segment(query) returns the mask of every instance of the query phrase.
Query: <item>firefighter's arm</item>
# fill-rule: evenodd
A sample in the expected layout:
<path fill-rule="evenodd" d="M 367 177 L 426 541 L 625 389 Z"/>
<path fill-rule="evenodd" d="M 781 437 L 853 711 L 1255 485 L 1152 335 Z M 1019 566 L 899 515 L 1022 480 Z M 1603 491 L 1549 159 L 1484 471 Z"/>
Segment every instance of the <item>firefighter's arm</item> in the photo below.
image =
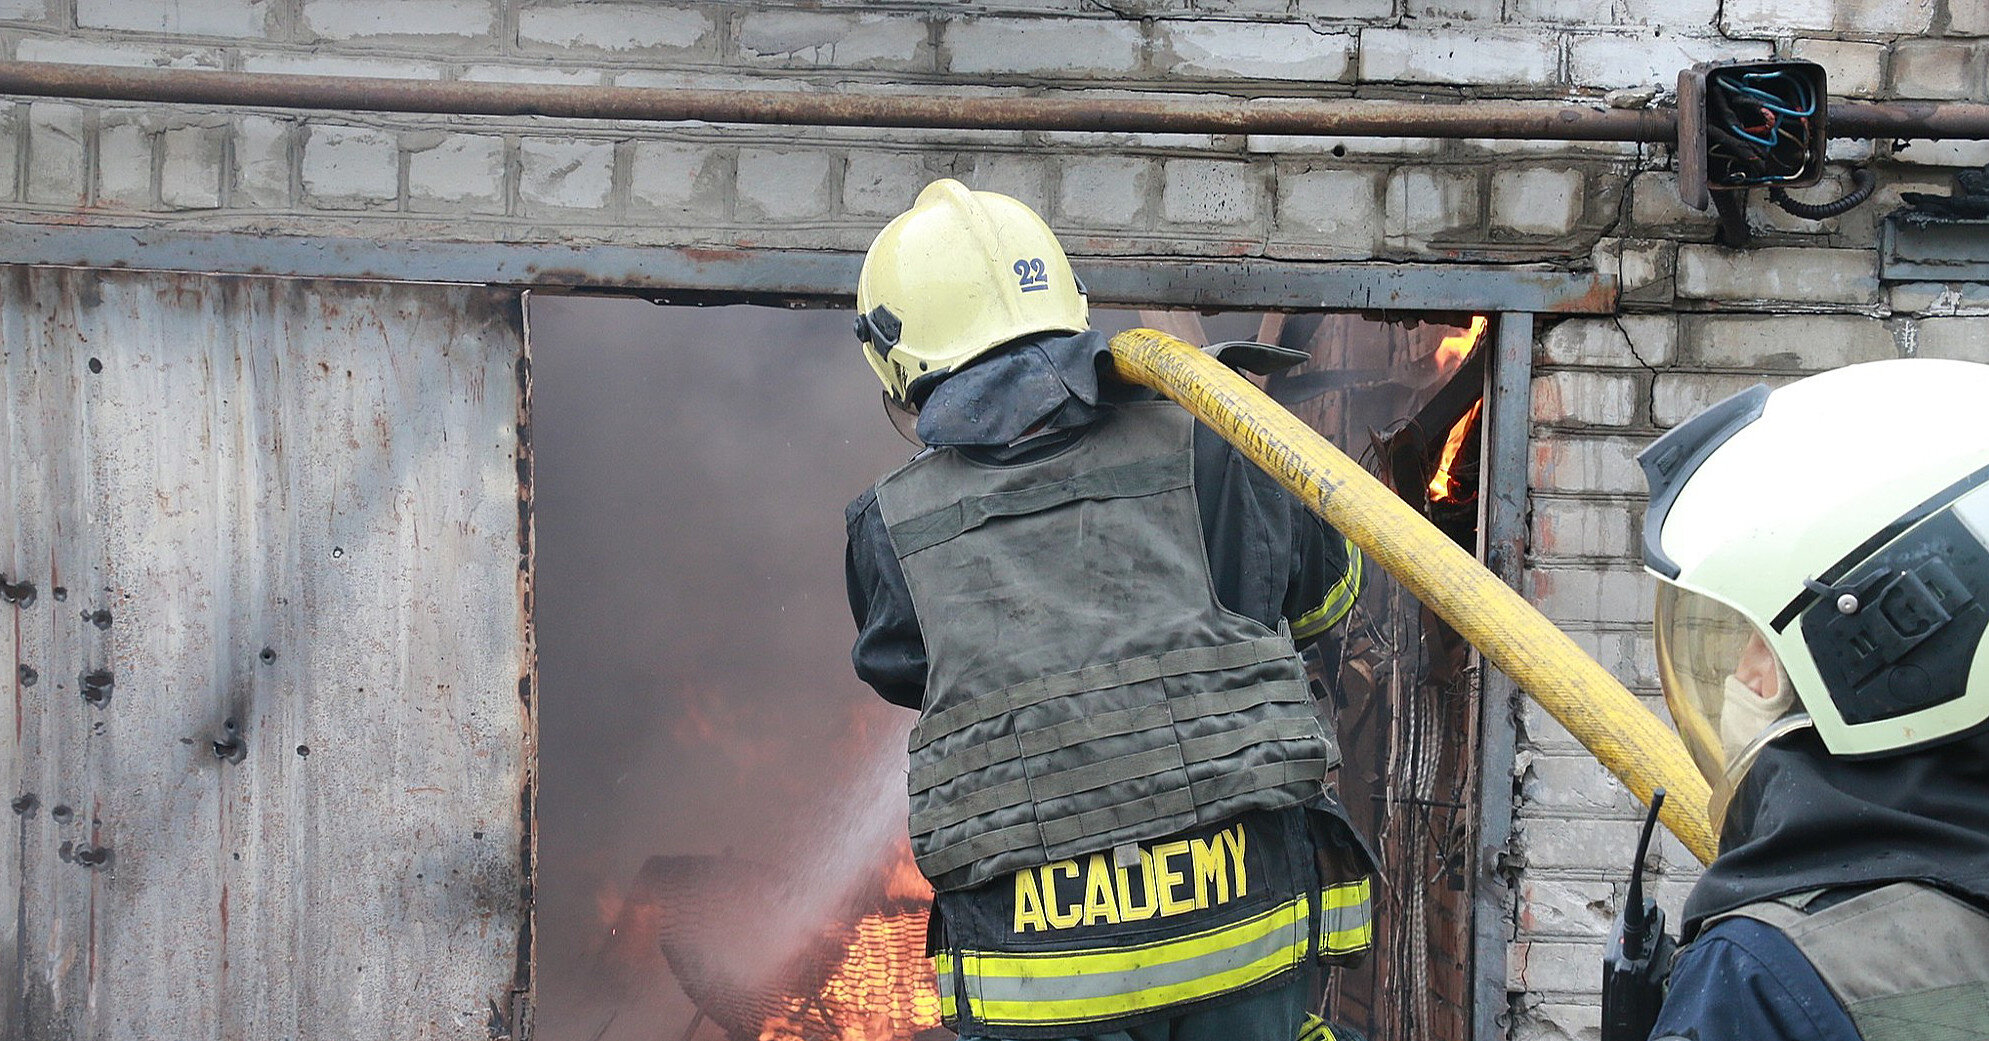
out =
<path fill-rule="evenodd" d="M 1345 537 L 1294 503 L 1295 550 L 1284 613 L 1291 623 L 1294 640 L 1302 644 L 1316 638 L 1345 619 L 1364 585 L 1364 564 L 1362 554 Z"/>
<path fill-rule="evenodd" d="M 867 491 L 846 510 L 846 591 L 858 634 L 852 649 L 852 661 L 856 674 L 888 702 L 917 710 L 922 706 L 927 667 L 926 651 L 908 586 L 871 491 Z"/>

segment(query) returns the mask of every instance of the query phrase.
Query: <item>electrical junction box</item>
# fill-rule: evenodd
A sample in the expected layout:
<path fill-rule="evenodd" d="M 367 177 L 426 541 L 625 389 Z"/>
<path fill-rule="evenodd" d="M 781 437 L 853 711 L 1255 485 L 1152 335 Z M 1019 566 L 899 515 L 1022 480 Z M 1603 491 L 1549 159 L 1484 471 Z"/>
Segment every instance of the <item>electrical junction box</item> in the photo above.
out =
<path fill-rule="evenodd" d="M 1705 63 L 1679 73 L 1677 142 L 1680 196 L 1686 204 L 1700 210 L 1709 206 L 1711 191 L 1767 187 L 1801 187 L 1817 183 L 1822 176 L 1826 147 L 1826 75 L 1821 65 L 1799 59 Z"/>

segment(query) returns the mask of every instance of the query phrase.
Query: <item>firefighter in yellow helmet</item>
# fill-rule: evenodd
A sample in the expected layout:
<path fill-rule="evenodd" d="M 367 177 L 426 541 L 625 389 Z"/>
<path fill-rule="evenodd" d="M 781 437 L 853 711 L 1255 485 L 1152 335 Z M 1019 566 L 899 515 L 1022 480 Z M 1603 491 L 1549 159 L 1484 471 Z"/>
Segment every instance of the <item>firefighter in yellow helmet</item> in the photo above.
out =
<path fill-rule="evenodd" d="M 886 699 L 921 712 L 910 739 L 910 829 L 917 863 L 936 888 L 933 941 L 945 1020 L 970 1038 L 1293 1039 L 1299 1035 L 1320 961 L 1356 959 L 1371 943 L 1369 856 L 1325 786 L 1338 755 L 1329 718 L 1316 709 L 1299 651 L 1345 617 L 1361 585 L 1361 560 L 1348 544 L 1182 409 L 1110 378 L 1104 337 L 1089 329 L 1085 293 L 1050 228 L 1020 201 L 941 179 L 875 238 L 858 282 L 856 332 L 892 411 L 913 421 L 924 451 L 857 499 L 848 510 L 848 588 L 856 623 L 855 670 Z"/>
<path fill-rule="evenodd" d="M 1658 579 L 1656 647 L 1664 693 L 1681 736 L 1711 784 L 1719 850 L 1684 905 L 1684 938 L 1653 1023 L 1605 1009 L 1606 1040 L 1783 1041 L 1911 1041 L 1989 1036 L 1989 577 L 1989 365 L 1947 360 L 1901 359 L 1860 364 L 1809 377 L 1773 391 L 1760 385 L 1718 404 L 1664 436 L 1640 458 L 1652 489 L 1645 525 L 1646 568 Z M 1623 1007 L 1655 1007 L 1648 997 L 1627 993 Z"/>

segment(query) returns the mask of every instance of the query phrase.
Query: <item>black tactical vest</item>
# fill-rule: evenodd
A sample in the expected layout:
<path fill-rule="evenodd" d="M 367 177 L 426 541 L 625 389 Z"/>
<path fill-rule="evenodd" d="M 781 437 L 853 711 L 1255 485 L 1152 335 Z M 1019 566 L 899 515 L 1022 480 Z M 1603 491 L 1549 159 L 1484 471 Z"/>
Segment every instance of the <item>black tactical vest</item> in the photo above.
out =
<path fill-rule="evenodd" d="M 923 709 L 910 740 L 910 830 L 917 864 L 940 891 L 971 887 L 1002 874 L 1125 847 L 1225 821 L 1250 810 L 1296 805 L 1318 795 L 1335 752 L 1310 702 L 1303 667 L 1289 636 L 1221 606 L 1213 592 L 1194 490 L 1191 416 L 1165 402 L 1125 406 L 1057 456 L 1012 466 L 983 465 L 947 448 L 924 454 L 878 483 L 877 500 L 912 597 L 930 662 Z"/>

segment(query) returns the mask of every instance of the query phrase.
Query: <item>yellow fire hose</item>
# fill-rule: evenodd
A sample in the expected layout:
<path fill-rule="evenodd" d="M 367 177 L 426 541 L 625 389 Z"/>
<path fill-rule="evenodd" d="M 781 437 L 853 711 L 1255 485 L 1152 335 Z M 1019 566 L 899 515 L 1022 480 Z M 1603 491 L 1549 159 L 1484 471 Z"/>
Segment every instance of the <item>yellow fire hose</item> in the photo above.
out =
<path fill-rule="evenodd" d="M 1628 690 L 1541 613 L 1348 456 L 1227 366 L 1180 339 L 1149 329 L 1134 329 L 1111 337 L 1110 348 L 1119 376 L 1177 401 L 1281 483 L 1398 580 L 1538 702 L 1646 804 L 1658 786 L 1669 790 L 1660 818 L 1703 863 L 1716 854 L 1716 837 L 1707 816 L 1709 789 L 1678 738 Z"/>

